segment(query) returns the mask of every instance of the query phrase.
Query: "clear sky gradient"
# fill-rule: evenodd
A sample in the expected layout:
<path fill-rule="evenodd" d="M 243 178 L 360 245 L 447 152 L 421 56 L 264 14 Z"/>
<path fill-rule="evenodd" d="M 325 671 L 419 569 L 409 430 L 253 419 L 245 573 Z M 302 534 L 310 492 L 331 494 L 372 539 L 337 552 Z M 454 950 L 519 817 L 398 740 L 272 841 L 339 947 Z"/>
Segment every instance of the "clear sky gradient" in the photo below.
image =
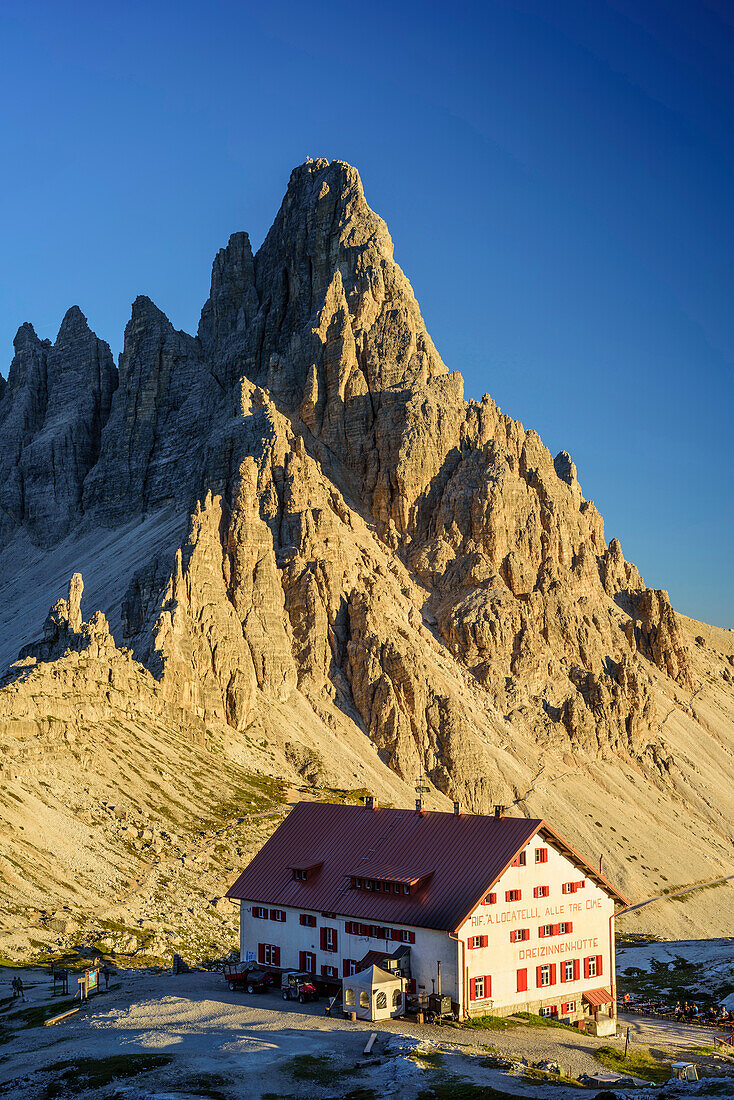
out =
<path fill-rule="evenodd" d="M 729 0 L 520 0 L 440 3 L 375 0 L 368 4 L 281 2 L 6 2 L 0 8 L 0 72 L 3 170 L 0 174 L 0 362 L 6 375 L 17 325 L 29 319 L 41 336 L 54 338 L 66 307 L 77 303 L 117 354 L 133 297 L 148 293 L 180 329 L 195 332 L 214 254 L 234 230 L 247 229 L 257 248 L 275 215 L 292 168 L 310 155 L 344 159 L 360 168 L 369 204 L 385 218 L 434 340 L 449 368 L 462 371 L 470 398 L 489 391 L 505 411 L 536 429 L 553 453 L 566 448 L 578 466 L 581 485 L 650 585 L 667 588 L 678 610 L 719 625 L 734 626 L 733 508 L 734 293 L 734 9 Z"/>

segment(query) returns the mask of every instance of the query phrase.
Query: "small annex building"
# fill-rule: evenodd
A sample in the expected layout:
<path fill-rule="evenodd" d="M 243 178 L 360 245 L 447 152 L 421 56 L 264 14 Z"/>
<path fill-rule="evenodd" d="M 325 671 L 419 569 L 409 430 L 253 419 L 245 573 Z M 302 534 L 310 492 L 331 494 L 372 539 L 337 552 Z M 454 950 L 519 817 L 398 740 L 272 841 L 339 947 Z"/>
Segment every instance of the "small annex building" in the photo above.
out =
<path fill-rule="evenodd" d="M 404 1011 L 403 996 L 403 980 L 373 964 L 365 969 L 342 979 L 342 1000 L 345 1013 L 355 1012 L 358 1018 L 369 1020 L 380 1020 L 403 1015 Z"/>
<path fill-rule="evenodd" d="M 614 914 L 626 900 L 594 865 L 583 858 L 545 821 L 525 818 L 386 808 L 369 798 L 365 807 L 305 802 L 296 805 L 229 890 L 227 896 L 240 902 L 240 957 L 267 966 L 305 970 L 339 987 L 344 979 L 373 968 L 401 981 L 404 994 L 425 1001 L 431 993 L 449 994 L 460 1016 L 531 1011 L 572 1023 L 581 1022 L 600 1035 L 615 1032 Z"/>

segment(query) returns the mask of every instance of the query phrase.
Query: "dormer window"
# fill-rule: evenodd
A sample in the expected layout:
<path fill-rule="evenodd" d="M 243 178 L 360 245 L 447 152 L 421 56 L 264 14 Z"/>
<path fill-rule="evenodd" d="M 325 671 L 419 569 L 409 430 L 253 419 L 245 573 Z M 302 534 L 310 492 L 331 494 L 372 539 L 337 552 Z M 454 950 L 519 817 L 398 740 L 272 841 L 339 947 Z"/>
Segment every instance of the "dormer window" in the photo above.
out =
<path fill-rule="evenodd" d="M 430 881 L 433 871 L 415 873 L 411 871 L 403 873 L 401 869 L 392 865 L 378 869 L 382 873 L 376 874 L 377 868 L 373 869 L 373 876 L 368 878 L 352 873 L 348 874 L 351 888 L 377 892 L 385 894 L 402 896 L 414 894 Z"/>
<path fill-rule="evenodd" d="M 294 881 L 305 882 L 309 880 L 312 876 L 318 872 L 323 865 L 323 861 L 318 861 L 294 865 L 290 867 Z"/>

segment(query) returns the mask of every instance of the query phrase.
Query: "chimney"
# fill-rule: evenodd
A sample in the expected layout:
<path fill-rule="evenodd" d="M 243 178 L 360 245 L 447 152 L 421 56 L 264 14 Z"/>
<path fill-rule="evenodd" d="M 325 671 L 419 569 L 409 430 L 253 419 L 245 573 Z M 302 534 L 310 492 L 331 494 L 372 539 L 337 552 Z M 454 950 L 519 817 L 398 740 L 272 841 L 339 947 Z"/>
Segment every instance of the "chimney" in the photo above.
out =
<path fill-rule="evenodd" d="M 500 819 L 504 817 L 505 809 L 505 805 L 494 805 L 494 816 L 496 819 Z"/>
<path fill-rule="evenodd" d="M 416 798 L 416 813 L 422 814 L 423 810 L 423 803 L 421 798 Z"/>
<path fill-rule="evenodd" d="M 365 807 L 373 810 L 378 808 L 378 797 L 371 795 L 365 796 Z"/>
<path fill-rule="evenodd" d="M 455 816 L 459 816 L 461 813 L 461 809 L 459 801 L 454 801 L 453 806 L 453 812 Z"/>

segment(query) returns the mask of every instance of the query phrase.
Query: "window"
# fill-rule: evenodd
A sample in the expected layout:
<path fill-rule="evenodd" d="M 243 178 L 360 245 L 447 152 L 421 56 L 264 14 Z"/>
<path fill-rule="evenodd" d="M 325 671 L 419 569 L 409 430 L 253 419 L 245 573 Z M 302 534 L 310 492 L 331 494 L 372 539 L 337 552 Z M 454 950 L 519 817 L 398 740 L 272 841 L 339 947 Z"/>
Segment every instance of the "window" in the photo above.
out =
<path fill-rule="evenodd" d="M 316 956 L 313 952 L 301 951 L 299 954 L 299 967 L 301 970 L 314 975 L 316 971 Z"/>
<path fill-rule="evenodd" d="M 253 906 L 252 911 L 252 916 L 256 918 L 263 919 L 268 919 L 268 911 L 265 907 L 257 906 Z"/>
<path fill-rule="evenodd" d="M 577 890 L 584 889 L 586 885 L 586 884 L 585 880 L 580 880 L 582 881 L 579 881 L 574 884 Z"/>
<path fill-rule="evenodd" d="M 557 1015 L 557 1006 L 553 1005 L 554 1006 L 547 1006 L 541 1007 L 539 1011 L 539 1015 L 545 1017 L 553 1017 Z"/>
<path fill-rule="evenodd" d="M 573 882 L 567 882 L 562 885 L 562 894 L 568 894 L 576 892 L 577 887 L 577 883 Z"/>
<path fill-rule="evenodd" d="M 573 930 L 573 926 L 572 922 L 562 922 L 557 926 L 558 934 L 570 934 Z"/>
<path fill-rule="evenodd" d="M 383 1009 L 383 1010 L 387 1008 L 387 996 L 385 992 L 381 990 L 377 993 L 376 1002 L 376 1009 Z"/>
<path fill-rule="evenodd" d="M 354 989 L 346 987 L 344 993 L 344 1002 L 346 1006 L 355 1006 L 355 994 Z"/>
<path fill-rule="evenodd" d="M 407 930 L 393 930 L 393 938 L 398 939 L 403 942 L 413 944 L 415 943 L 415 933 Z"/>
<path fill-rule="evenodd" d="M 517 889 L 506 891 L 506 901 L 511 902 L 517 901 L 521 900 L 521 890 Z"/>
<path fill-rule="evenodd" d="M 548 848 L 537 848 L 535 851 L 535 863 L 538 864 L 542 863 L 546 863 L 548 858 Z"/>
<path fill-rule="evenodd" d="M 537 967 L 536 974 L 536 984 L 538 988 L 544 987 L 556 984 L 556 964 L 545 964 Z"/>
<path fill-rule="evenodd" d="M 576 1012 L 576 1001 L 569 1001 L 561 1004 L 561 1011 L 562 1015 L 568 1015 Z"/>
<path fill-rule="evenodd" d="M 337 931 L 335 928 L 325 927 L 321 927 L 321 951 L 337 952 Z"/>
<path fill-rule="evenodd" d="M 327 912 L 323 912 L 322 911 L 321 916 L 327 919 L 337 919 L 337 914 L 335 913 Z"/>
<path fill-rule="evenodd" d="M 542 886 L 537 886 L 534 888 L 533 895 L 536 898 L 549 896 L 549 887 L 546 885 Z"/>
<path fill-rule="evenodd" d="M 401 1005 L 402 995 L 400 989 L 393 989 L 392 1000 L 392 1005 L 393 1009 L 397 1008 Z"/>
<path fill-rule="evenodd" d="M 566 982 L 573 981 L 575 977 L 575 968 L 573 959 L 561 963 L 560 970 L 560 976 L 561 982 Z"/>
<path fill-rule="evenodd" d="M 526 866 L 526 852 L 521 852 L 512 863 L 512 867 L 522 867 Z"/>
<path fill-rule="evenodd" d="M 306 881 L 308 876 L 307 871 L 299 869 L 294 869 L 293 874 L 293 879 L 297 881 Z"/>
<path fill-rule="evenodd" d="M 528 990 L 527 968 L 517 969 L 517 992 L 523 992 Z"/>
<path fill-rule="evenodd" d="M 315 927 L 317 922 L 315 915 L 304 914 L 300 914 L 299 921 L 300 925 L 310 927 Z"/>
<path fill-rule="evenodd" d="M 360 878 L 355 878 L 354 883 L 355 887 L 361 889 L 363 885 L 363 880 Z"/>
<path fill-rule="evenodd" d="M 584 961 L 584 977 L 599 977 L 602 973 L 602 956 L 599 955 L 587 957 Z"/>
<path fill-rule="evenodd" d="M 497 895 L 493 892 L 486 895 L 482 900 L 483 905 L 495 904 L 497 900 Z"/>
<path fill-rule="evenodd" d="M 278 909 L 270 909 L 270 919 L 274 921 L 282 922 L 286 922 L 286 911 Z"/>
<path fill-rule="evenodd" d="M 370 1001 L 369 994 L 365 991 L 360 991 L 360 1008 L 366 1009 L 370 1009 Z"/>
<path fill-rule="evenodd" d="M 321 973 L 322 977 L 333 980 L 338 978 L 338 971 L 336 966 L 330 965 L 322 965 L 321 969 Z"/>
<path fill-rule="evenodd" d="M 384 927 L 373 925 L 369 925 L 369 933 L 370 937 L 375 938 L 379 938 L 386 939 L 386 931 Z"/>
<path fill-rule="evenodd" d="M 343 976 L 348 977 L 357 973 L 357 968 L 358 964 L 357 961 L 350 959 L 343 959 Z"/>
<path fill-rule="evenodd" d="M 469 938 L 467 945 L 469 949 L 477 949 L 486 947 L 488 943 L 488 936 L 477 935 Z"/>
<path fill-rule="evenodd" d="M 529 939 L 530 934 L 529 929 L 517 929 L 510 932 L 510 942 L 521 942 Z"/>
<path fill-rule="evenodd" d="M 273 966 L 278 967 L 280 964 L 280 949 L 277 945 L 267 944 L 258 944 L 258 961 L 262 964 L 268 966 Z"/>
<path fill-rule="evenodd" d="M 549 924 L 545 924 L 547 925 L 540 926 L 538 930 L 538 934 L 540 938 L 548 937 L 553 935 L 553 926 Z"/>
<path fill-rule="evenodd" d="M 470 980 L 470 1000 L 482 1000 L 491 997 L 491 976 L 479 976 Z"/>

